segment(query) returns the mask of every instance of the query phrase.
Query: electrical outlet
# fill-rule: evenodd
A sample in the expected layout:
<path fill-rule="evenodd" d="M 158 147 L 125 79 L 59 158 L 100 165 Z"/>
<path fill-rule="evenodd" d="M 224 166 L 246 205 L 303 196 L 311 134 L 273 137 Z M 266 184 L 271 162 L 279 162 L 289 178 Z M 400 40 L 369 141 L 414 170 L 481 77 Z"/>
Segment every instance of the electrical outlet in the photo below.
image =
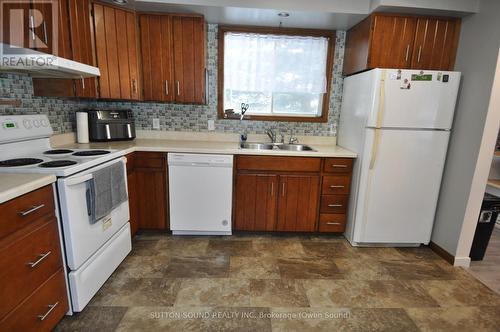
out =
<path fill-rule="evenodd" d="M 210 131 L 214 131 L 215 129 L 215 124 L 214 120 L 208 120 L 208 130 Z"/>
<path fill-rule="evenodd" d="M 153 129 L 158 130 L 160 129 L 160 120 L 158 118 L 154 118 L 153 121 Z"/>

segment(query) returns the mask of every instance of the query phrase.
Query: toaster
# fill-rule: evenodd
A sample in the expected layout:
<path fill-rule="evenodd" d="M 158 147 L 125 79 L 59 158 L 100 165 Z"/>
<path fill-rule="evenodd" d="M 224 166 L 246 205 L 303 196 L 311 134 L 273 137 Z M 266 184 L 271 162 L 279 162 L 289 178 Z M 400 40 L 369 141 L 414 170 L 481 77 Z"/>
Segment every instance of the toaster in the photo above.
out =
<path fill-rule="evenodd" d="M 102 141 L 108 141 L 131 140 L 136 138 L 134 121 L 132 116 L 132 112 L 128 110 L 88 110 L 89 140 L 97 142 Z"/>

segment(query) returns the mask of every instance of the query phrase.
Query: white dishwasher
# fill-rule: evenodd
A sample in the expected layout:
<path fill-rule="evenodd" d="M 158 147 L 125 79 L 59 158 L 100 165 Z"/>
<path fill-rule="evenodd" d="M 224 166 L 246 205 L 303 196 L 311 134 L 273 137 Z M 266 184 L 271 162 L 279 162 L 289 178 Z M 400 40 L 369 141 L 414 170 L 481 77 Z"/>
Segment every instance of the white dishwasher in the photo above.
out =
<path fill-rule="evenodd" d="M 170 227 L 174 235 L 231 235 L 232 192 L 233 186 L 233 155 L 197 154 L 188 154 L 168 153 Z"/>

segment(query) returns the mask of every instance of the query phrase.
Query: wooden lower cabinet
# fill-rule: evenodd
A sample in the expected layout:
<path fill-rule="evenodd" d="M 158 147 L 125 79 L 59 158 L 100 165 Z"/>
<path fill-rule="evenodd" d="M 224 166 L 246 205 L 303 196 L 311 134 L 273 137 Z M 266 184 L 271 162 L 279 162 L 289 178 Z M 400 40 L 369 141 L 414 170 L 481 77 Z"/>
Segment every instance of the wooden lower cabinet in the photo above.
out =
<path fill-rule="evenodd" d="M 239 230 L 254 231 L 271 231 L 275 230 L 277 203 L 278 175 L 269 174 L 237 174 L 236 180 L 235 194 L 237 198 L 235 202 L 235 219 L 234 228 Z"/>
<path fill-rule="evenodd" d="M 0 205 L 1 222 L 0 243 L 0 331 L 51 331 L 58 323 L 68 310 L 68 303 L 62 256 L 60 246 L 58 225 L 55 213 L 52 186 L 49 185 L 8 201 Z"/>
<path fill-rule="evenodd" d="M 344 158 L 323 158 L 268 156 L 237 156 L 234 197 L 234 230 L 247 231 L 324 232 L 344 232 L 346 206 L 348 201 L 352 167 L 352 159 Z M 326 204 L 325 212 L 323 212 L 323 204 Z M 336 218 L 325 218 L 332 215 Z"/>
<path fill-rule="evenodd" d="M 276 230 L 280 231 L 299 232 L 312 232 L 316 230 L 316 222 L 318 214 L 319 186 L 319 175 L 280 175 L 279 189 L 278 217 Z"/>
<path fill-rule="evenodd" d="M 129 199 L 131 230 L 133 235 L 139 229 L 164 230 L 168 229 L 167 171 L 166 162 L 166 156 L 164 153 L 150 152 L 136 152 L 131 155 L 127 155 L 128 163 L 128 173 Z"/>

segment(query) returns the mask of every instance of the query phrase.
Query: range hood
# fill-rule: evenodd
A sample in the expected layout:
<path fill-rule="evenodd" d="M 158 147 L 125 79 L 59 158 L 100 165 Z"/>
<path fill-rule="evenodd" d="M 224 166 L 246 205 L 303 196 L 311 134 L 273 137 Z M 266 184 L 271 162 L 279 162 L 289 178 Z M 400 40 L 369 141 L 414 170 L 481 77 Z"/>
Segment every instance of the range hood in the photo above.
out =
<path fill-rule="evenodd" d="M 30 49 L 22 48 L 15 48 L 8 44 L 0 43 L 0 72 L 8 72 L 27 73 L 36 78 L 72 78 L 76 79 L 100 76 L 99 68 L 49 54 L 44 53 Z"/>

